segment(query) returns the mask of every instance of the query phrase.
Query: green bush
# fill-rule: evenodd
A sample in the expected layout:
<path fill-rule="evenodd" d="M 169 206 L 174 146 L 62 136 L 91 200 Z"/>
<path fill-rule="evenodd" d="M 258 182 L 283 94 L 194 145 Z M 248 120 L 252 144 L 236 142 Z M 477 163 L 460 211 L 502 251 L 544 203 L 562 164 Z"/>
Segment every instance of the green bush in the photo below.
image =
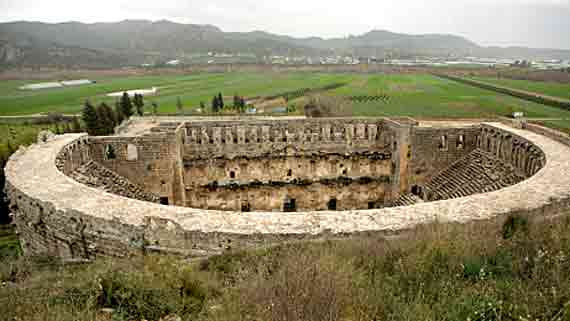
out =
<path fill-rule="evenodd" d="M 510 239 L 517 235 L 521 233 L 526 234 L 528 233 L 529 225 L 528 219 L 524 217 L 520 216 L 510 215 L 506 220 L 503 225 L 502 234 L 504 240 Z"/>

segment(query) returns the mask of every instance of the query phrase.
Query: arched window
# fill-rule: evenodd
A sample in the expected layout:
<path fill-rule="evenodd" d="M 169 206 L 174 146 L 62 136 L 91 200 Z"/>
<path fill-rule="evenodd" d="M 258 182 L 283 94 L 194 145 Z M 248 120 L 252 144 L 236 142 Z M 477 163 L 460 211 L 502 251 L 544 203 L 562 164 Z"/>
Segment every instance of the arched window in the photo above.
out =
<path fill-rule="evenodd" d="M 328 210 L 335 211 L 333 210 L 337 210 L 337 199 L 335 198 L 331 198 L 327 204 Z"/>
<path fill-rule="evenodd" d="M 128 144 L 127 147 L 127 160 L 130 161 L 137 161 L 138 159 L 138 151 L 136 146 L 132 144 Z"/>
<path fill-rule="evenodd" d="M 462 134 L 460 135 L 459 136 L 457 142 L 457 149 L 463 149 L 464 145 L 464 135 Z"/>
<path fill-rule="evenodd" d="M 448 149 L 447 142 L 447 136 L 443 135 L 442 135 L 440 139 L 439 148 L 441 150 L 446 150 Z"/>
<path fill-rule="evenodd" d="M 116 153 L 114 147 L 111 145 L 107 145 L 105 148 L 105 152 L 104 156 L 105 160 L 112 160 L 116 159 Z"/>

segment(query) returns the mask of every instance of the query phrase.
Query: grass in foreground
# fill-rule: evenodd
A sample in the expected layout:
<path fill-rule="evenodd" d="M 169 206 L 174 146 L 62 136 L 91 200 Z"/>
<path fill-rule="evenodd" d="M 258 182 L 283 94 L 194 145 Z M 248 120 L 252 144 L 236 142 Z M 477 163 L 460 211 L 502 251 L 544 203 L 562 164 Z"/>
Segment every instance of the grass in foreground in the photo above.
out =
<path fill-rule="evenodd" d="M 48 266 L 45 261 L 35 262 L 23 260 L 13 265 L 10 273 L 3 271 L 2 278 L 10 283 L 0 290 L 0 315 L 9 320 L 16 317 L 20 320 L 156 320 L 169 314 L 177 314 L 184 320 L 477 320 L 568 320 L 570 316 L 570 251 L 569 218 L 559 218 L 554 222 L 530 224 L 524 218 L 512 217 L 503 228 L 488 224 L 458 226 L 436 225 L 421 228 L 407 238 L 388 240 L 377 238 L 282 246 L 270 249 L 229 254 L 213 257 L 201 263 L 185 263 L 174 258 L 150 257 L 128 260 L 100 261 L 91 265 L 70 267 Z M 112 308 L 112 312 L 102 312 L 101 308 Z"/>

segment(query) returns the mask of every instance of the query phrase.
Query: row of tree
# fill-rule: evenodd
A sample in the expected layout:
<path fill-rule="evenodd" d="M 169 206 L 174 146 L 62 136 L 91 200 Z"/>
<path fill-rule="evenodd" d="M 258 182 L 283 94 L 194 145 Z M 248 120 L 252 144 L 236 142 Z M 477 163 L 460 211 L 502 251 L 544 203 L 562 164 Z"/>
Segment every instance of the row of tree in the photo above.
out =
<path fill-rule="evenodd" d="M 234 95 L 233 100 L 233 106 L 229 106 L 225 105 L 222 93 L 217 94 L 219 95 L 215 95 L 212 99 L 212 112 L 215 113 L 221 112 L 224 108 L 232 108 L 236 111 L 240 113 L 246 112 L 245 111 L 246 107 L 246 103 L 244 97 L 236 95 Z"/>
<path fill-rule="evenodd" d="M 117 101 L 114 109 L 112 108 L 104 102 L 100 104 L 96 107 L 86 100 L 82 113 L 82 119 L 85 125 L 85 128 L 89 135 L 100 136 L 113 134 L 114 128 L 135 114 L 142 116 L 144 115 L 144 100 L 142 94 L 134 94 L 132 101 L 128 94 L 124 93 L 119 101 Z M 158 106 L 153 101 L 152 105 L 153 109 L 153 114 L 156 114 Z"/>

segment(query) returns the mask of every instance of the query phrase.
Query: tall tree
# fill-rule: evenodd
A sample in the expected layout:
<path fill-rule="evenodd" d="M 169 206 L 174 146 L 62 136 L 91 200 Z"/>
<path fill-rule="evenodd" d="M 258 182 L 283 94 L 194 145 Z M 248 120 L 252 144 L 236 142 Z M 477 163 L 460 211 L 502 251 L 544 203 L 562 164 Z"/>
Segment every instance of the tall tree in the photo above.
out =
<path fill-rule="evenodd" d="M 143 95 L 141 94 L 136 94 L 135 93 L 133 102 L 136 108 L 136 111 L 139 116 L 143 116 L 144 114 L 144 102 Z"/>
<path fill-rule="evenodd" d="M 240 112 L 240 98 L 236 93 L 233 98 L 233 107 L 236 111 Z"/>
<path fill-rule="evenodd" d="M 115 116 L 113 111 L 107 104 L 103 102 L 98 106 L 96 111 L 97 113 L 98 121 L 99 135 L 108 135 L 113 134 L 116 123 Z"/>
<path fill-rule="evenodd" d="M 184 108 L 181 100 L 180 97 L 177 97 L 177 111 L 179 115 L 183 115 L 184 113 Z"/>
<path fill-rule="evenodd" d="M 214 113 L 218 113 L 219 109 L 219 101 L 218 96 L 214 96 L 212 100 L 212 112 Z"/>
<path fill-rule="evenodd" d="M 115 115 L 117 123 L 117 124 L 121 124 L 125 118 L 123 114 L 122 107 L 120 100 L 117 99 L 115 102 Z"/>
<path fill-rule="evenodd" d="M 128 94 L 129 93 L 124 92 L 120 102 L 121 107 L 121 111 L 125 119 L 129 119 L 134 113 L 133 112 L 133 108 L 131 100 Z"/>
<path fill-rule="evenodd" d="M 80 133 L 82 130 L 81 125 L 79 121 L 78 117 L 73 117 L 71 127 L 71 131 L 74 133 Z"/>
<path fill-rule="evenodd" d="M 221 111 L 224 107 L 224 102 L 223 97 L 221 91 L 218 95 L 218 106 Z"/>
<path fill-rule="evenodd" d="M 85 123 L 86 130 L 89 135 L 97 135 L 98 133 L 98 118 L 96 110 L 94 106 L 88 101 L 86 101 L 84 107 L 82 111 L 82 118 L 84 125 Z"/>
<path fill-rule="evenodd" d="M 7 161 L 8 156 L 0 155 L 0 224 L 5 224 L 10 223 L 11 220 L 9 215 L 10 211 L 9 210 L 9 205 L 5 193 L 4 194 L 5 176 L 4 167 Z"/>

